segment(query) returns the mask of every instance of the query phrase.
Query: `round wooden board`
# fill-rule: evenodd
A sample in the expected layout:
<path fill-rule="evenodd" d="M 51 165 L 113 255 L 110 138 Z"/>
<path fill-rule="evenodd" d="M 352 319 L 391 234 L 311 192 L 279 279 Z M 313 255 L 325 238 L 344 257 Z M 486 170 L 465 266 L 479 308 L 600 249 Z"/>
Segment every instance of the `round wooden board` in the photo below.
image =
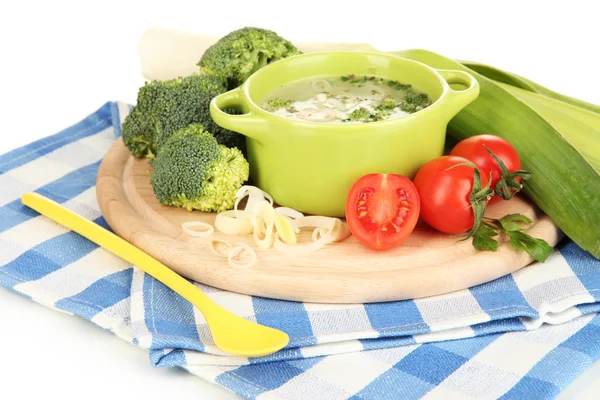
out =
<path fill-rule="evenodd" d="M 181 223 L 188 221 L 214 222 L 215 214 L 188 211 L 158 204 L 149 181 L 151 167 L 146 159 L 134 159 L 120 139 L 112 147 L 101 164 L 97 181 L 97 195 L 100 208 L 107 222 L 116 233 L 183 276 L 208 285 L 234 292 L 286 300 L 325 303 L 366 303 L 417 298 L 452 292 L 490 281 L 520 269 L 534 261 L 524 252 L 514 250 L 504 242 L 496 252 L 477 252 L 469 241 L 457 242 L 457 238 L 437 232 L 420 223 L 404 244 L 391 250 L 379 252 L 367 249 L 352 236 L 341 242 L 331 244 L 311 255 L 291 257 L 272 249 L 257 252 L 258 262 L 250 269 L 237 269 L 229 266 L 227 259 L 214 255 L 209 249 L 205 239 L 188 237 L 180 228 Z M 527 233 L 542 238 L 554 246 L 562 237 L 562 233 L 547 216 L 525 199 L 517 197 L 490 207 L 486 215 L 496 217 L 518 212 L 534 220 Z M 216 231 L 214 237 L 223 238 L 231 242 L 243 242 L 253 245 L 253 236 L 227 237 Z"/>

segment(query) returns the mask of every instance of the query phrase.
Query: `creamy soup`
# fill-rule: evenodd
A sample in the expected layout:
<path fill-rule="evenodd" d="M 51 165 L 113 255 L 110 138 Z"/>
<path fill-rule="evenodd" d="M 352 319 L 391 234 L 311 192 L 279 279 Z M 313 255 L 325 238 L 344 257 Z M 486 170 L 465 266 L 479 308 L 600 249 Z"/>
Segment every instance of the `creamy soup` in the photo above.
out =
<path fill-rule="evenodd" d="M 381 77 L 362 75 L 349 75 L 345 76 L 324 76 L 308 78 L 295 81 L 282 86 L 265 99 L 263 108 L 276 115 L 291 119 L 324 123 L 365 123 L 398 118 L 421 110 L 429 106 L 431 102 L 427 94 L 414 90 L 411 85 Z"/>

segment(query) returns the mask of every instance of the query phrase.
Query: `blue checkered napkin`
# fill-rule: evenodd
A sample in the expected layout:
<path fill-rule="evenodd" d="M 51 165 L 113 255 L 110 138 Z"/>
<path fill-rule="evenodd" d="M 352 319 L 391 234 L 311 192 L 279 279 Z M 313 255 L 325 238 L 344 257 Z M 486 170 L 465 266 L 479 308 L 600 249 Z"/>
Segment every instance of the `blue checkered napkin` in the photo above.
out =
<path fill-rule="evenodd" d="M 223 354 L 215 347 L 202 316 L 192 306 L 156 280 L 90 242 L 21 205 L 19 197 L 32 189 L 108 228 L 96 204 L 95 179 L 101 159 L 120 134 L 120 125 L 129 108 L 126 104 L 110 102 L 79 123 L 58 134 L 0 156 L 0 284 L 56 310 L 80 316 L 149 351 L 151 362 L 158 367 L 178 366 L 228 388 L 246 398 L 277 399 L 481 398 L 514 397 L 551 398 L 600 356 L 600 322 L 595 315 L 599 311 L 600 263 L 570 241 L 564 241 L 545 264 L 536 264 L 489 283 L 447 295 L 411 301 L 361 305 L 306 304 L 239 295 L 196 284 L 220 305 L 253 321 L 284 330 L 292 337 L 288 347 L 273 355 L 250 359 Z"/>
<path fill-rule="evenodd" d="M 278 399 L 374 399 L 440 399 L 552 399 L 600 356 L 600 316 L 586 315 L 560 325 L 552 326 L 545 325 L 537 330 L 504 334 L 500 333 L 459 340 L 407 345 L 389 348 L 243 366 L 186 366 L 189 372 L 228 388 L 246 398 L 263 400 Z"/>
<path fill-rule="evenodd" d="M 238 357 L 229 357 L 215 347 L 202 315 L 188 303 L 159 282 L 140 272 L 133 275 L 132 294 L 132 323 L 141 330 L 133 332 L 151 352 L 153 361 L 159 366 L 179 365 L 181 359 L 186 359 L 188 364 L 204 364 L 206 359 L 214 359 L 214 355 L 221 356 L 218 362 L 233 365 L 253 364 L 357 351 L 478 336 L 501 332 L 535 330 L 545 323 L 556 324 L 568 321 L 582 315 L 600 311 L 600 263 L 571 242 L 566 242 L 543 264 L 537 264 L 489 283 L 450 294 L 408 301 L 373 304 L 334 305 L 289 302 L 242 295 L 223 291 L 200 284 L 195 284 L 216 302 L 237 314 L 257 322 L 283 330 L 289 334 L 291 341 L 289 347 L 273 355 L 249 360 Z M 168 352 L 164 351 L 163 341 L 178 343 Z M 152 340 L 161 342 L 157 349 Z"/>

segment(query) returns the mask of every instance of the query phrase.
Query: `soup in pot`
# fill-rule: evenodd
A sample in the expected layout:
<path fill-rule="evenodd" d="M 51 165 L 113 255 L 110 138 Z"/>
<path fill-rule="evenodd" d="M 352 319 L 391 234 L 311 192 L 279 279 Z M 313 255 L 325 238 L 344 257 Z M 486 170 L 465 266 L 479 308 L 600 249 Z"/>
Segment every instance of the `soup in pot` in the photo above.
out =
<path fill-rule="evenodd" d="M 399 118 L 420 111 L 432 104 L 427 94 L 416 91 L 411 85 L 382 77 L 362 75 L 348 75 L 346 76 L 323 76 L 306 78 L 291 82 L 282 86 L 266 98 L 262 107 L 266 110 L 276 115 L 295 120 L 324 123 L 366 123 Z"/>

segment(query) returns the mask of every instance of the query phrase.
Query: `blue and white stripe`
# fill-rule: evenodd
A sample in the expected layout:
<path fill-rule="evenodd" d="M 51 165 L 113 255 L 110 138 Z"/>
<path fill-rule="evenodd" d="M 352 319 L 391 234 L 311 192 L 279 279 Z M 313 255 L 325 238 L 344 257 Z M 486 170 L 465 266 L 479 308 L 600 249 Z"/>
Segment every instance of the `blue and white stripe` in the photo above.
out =
<path fill-rule="evenodd" d="M 87 240 L 50 221 L 20 204 L 20 196 L 29 190 L 41 193 L 107 228 L 96 201 L 95 182 L 100 161 L 120 134 L 120 125 L 130 108 L 127 104 L 110 102 L 77 124 L 57 134 L 0 156 L 0 284 L 55 310 L 82 317 L 149 351 L 151 363 L 157 367 L 177 366 L 250 399 L 343 399 L 552 398 L 600 356 L 600 267 L 600 263 L 569 240 L 561 244 L 545 264 L 536 264 L 494 281 L 450 294 L 409 301 L 360 305 L 305 304 L 240 295 L 197 284 L 213 300 L 238 315 L 288 332 L 291 345 L 274 355 L 252 359 L 227 355 L 216 348 L 200 312 L 159 282 Z"/>

